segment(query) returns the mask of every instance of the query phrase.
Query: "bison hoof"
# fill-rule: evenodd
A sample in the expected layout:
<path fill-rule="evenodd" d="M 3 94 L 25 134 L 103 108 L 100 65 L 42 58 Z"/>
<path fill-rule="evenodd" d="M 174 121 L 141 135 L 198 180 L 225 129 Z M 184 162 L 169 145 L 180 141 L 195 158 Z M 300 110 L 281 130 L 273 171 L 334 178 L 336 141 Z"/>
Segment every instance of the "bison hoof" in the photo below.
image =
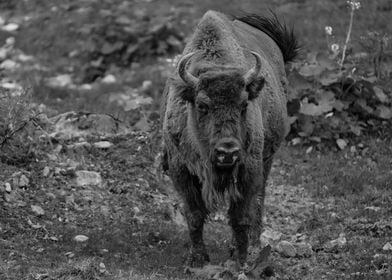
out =
<path fill-rule="evenodd" d="M 186 265 L 192 267 L 202 267 L 209 262 L 210 262 L 210 260 L 209 256 L 204 248 L 202 249 L 196 249 L 192 248 L 189 253 L 188 259 L 187 260 Z"/>

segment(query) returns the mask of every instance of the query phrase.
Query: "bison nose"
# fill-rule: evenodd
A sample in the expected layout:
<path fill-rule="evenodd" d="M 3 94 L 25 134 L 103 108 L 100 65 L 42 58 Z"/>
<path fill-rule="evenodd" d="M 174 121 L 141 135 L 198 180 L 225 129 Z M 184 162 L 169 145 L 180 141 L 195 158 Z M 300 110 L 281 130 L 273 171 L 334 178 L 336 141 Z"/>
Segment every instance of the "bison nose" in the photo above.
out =
<path fill-rule="evenodd" d="M 217 143 L 214 150 L 215 154 L 215 161 L 218 167 L 230 167 L 234 165 L 240 158 L 240 146 L 239 142 L 234 139 L 223 139 Z"/>

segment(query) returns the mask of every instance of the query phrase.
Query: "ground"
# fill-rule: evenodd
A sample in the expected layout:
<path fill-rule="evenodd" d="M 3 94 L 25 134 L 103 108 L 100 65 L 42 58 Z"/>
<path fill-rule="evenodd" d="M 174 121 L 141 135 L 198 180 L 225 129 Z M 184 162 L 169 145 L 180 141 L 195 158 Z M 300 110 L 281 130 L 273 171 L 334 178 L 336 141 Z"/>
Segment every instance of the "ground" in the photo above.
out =
<path fill-rule="evenodd" d="M 173 57 L 180 52 L 184 40 L 201 14 L 211 8 L 231 12 L 235 10 L 266 7 L 255 1 L 244 1 L 237 5 L 225 0 L 213 5 L 206 1 L 176 1 L 170 5 L 165 1 L 65 1 L 42 2 L 30 0 L 21 2 L 5 1 L 1 2 L 3 25 L 18 23 L 18 30 L 10 31 L 2 28 L 0 39 L 15 38 L 0 48 L 7 51 L 6 58 L 17 63 L 21 67 L 1 67 L 2 85 L 14 90 L 21 84 L 31 87 L 33 107 L 38 108 L 49 118 L 40 119 L 39 135 L 30 135 L 35 141 L 25 149 L 17 148 L 14 157 L 0 157 L 0 279 L 208 279 L 228 265 L 230 232 L 224 209 L 210 216 L 205 232 L 207 246 L 213 266 L 197 271 L 185 269 L 184 264 L 189 246 L 185 222 L 181 212 L 181 204 L 171 186 L 171 182 L 160 170 L 160 135 L 156 128 L 158 100 L 170 62 L 164 59 Z M 373 134 L 350 140 L 349 145 L 341 150 L 335 148 L 311 149 L 307 146 L 293 146 L 291 142 L 284 143 L 276 156 L 268 186 L 262 245 L 270 244 L 272 251 L 260 265 L 263 279 L 391 279 L 392 275 L 392 156 L 392 139 Z M 316 41 L 303 49 L 324 48 L 324 25 L 331 25 L 343 34 L 348 20 L 344 16 L 344 2 L 322 5 L 320 1 L 289 1 L 272 1 L 271 7 L 297 26 L 298 32 L 305 42 Z M 363 1 L 369 12 L 359 14 L 354 33 L 370 25 L 377 30 L 391 31 L 387 24 L 391 9 L 389 1 L 382 2 L 382 9 L 368 1 Z M 65 132 L 56 115 L 72 110 L 115 115 L 106 126 L 91 128 L 92 116 L 85 113 L 66 115 L 78 122 Z M 126 124 L 122 131 L 117 124 L 118 117 Z M 84 132 L 89 129 L 87 134 L 70 137 L 72 133 Z M 332 17 L 325 16 L 325 11 L 337 13 Z M 129 93 L 133 100 L 123 96 L 123 92 Z M 103 132 L 107 127 L 116 131 Z M 154 41 L 159 32 L 161 40 Z M 124 47 L 125 42 L 133 47 Z"/>

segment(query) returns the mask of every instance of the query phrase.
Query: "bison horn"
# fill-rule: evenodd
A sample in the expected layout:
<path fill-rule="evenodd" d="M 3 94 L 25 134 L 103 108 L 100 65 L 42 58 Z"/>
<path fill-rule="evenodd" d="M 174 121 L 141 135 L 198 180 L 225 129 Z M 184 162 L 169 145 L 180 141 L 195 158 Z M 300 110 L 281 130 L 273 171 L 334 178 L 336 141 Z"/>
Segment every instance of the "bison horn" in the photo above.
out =
<path fill-rule="evenodd" d="M 255 57 L 256 58 L 256 62 L 255 66 L 246 73 L 244 77 L 246 84 L 247 85 L 248 85 L 254 81 L 257 77 L 261 69 L 261 57 L 258 53 L 251 51 L 251 52 Z"/>
<path fill-rule="evenodd" d="M 198 83 L 199 79 L 194 76 L 186 70 L 186 66 L 188 62 L 192 55 L 194 55 L 194 52 L 192 52 L 182 57 L 179 63 L 178 73 L 182 80 L 187 84 L 195 88 Z"/>

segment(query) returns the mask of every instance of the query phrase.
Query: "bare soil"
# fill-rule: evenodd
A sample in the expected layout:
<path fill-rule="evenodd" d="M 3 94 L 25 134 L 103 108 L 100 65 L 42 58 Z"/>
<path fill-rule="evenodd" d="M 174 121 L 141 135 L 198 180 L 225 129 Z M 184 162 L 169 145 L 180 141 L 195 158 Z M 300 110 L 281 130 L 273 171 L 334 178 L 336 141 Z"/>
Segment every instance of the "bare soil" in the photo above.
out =
<path fill-rule="evenodd" d="M 202 276 L 185 273 L 184 263 L 189 245 L 180 203 L 172 189 L 170 180 L 161 173 L 159 167 L 159 132 L 149 127 L 148 132 L 142 130 L 109 137 L 36 142 L 36 157 L 30 162 L 0 162 L 0 279 L 143 279 L 206 279 Z M 285 144 L 277 155 L 270 177 L 264 222 L 265 228 L 282 234 L 280 238 L 293 244 L 304 242 L 311 245 L 311 255 L 287 257 L 274 246 L 267 262 L 274 272 L 268 279 L 392 279 L 392 249 L 386 245 L 392 243 L 392 161 L 392 139 L 380 139 L 374 136 L 363 136 L 354 140 L 342 151 L 321 151 Z M 55 74 L 66 73 L 72 74 L 78 84 L 88 83 L 85 65 L 95 58 L 88 56 L 89 42 L 96 30 L 101 30 L 103 21 L 109 23 L 123 15 L 130 17 L 132 22 L 150 18 L 148 30 L 169 20 L 185 39 L 200 15 L 208 8 L 222 9 L 227 12 L 267 7 L 257 1 L 244 1 L 240 3 L 200 1 L 197 5 L 192 1 L 131 1 L 127 9 L 120 9 L 120 1 L 47 1 L 3 1 L 0 5 L 3 17 L 21 25 L 17 32 L 0 31 L 0 42 L 11 36 L 15 37 L 15 48 L 35 57 L 47 70 L 40 70 L 23 67 L 17 71 L 3 72 L 1 78 L 5 76 L 33 86 L 33 102 L 47 104 L 47 114 L 52 115 L 71 110 L 85 110 L 102 113 L 111 113 L 119 108 L 109 108 L 105 98 L 111 92 L 139 86 L 148 79 L 153 81 L 153 89 L 148 96 L 159 97 L 165 75 L 158 74 L 153 70 L 166 65 L 158 58 L 166 56 L 172 58 L 177 52 L 169 48 L 159 55 L 154 45 L 149 53 L 138 56 L 127 66 L 114 65 L 118 58 L 105 55 L 104 70 L 121 76 L 116 85 L 102 85 L 87 93 L 74 89 L 49 87 L 44 81 Z M 348 17 L 342 16 L 342 3 L 319 1 L 290 1 L 272 1 L 270 7 L 278 10 L 291 23 L 295 23 L 303 40 L 319 48 L 324 47 L 324 25 L 337 24 L 337 32 L 344 32 Z M 213 264 L 220 265 L 229 258 L 228 246 L 231 237 L 224 210 L 210 217 L 205 233 L 207 246 Z M 389 1 L 382 1 L 382 9 L 369 0 L 362 3 L 370 12 L 359 14 L 355 31 L 370 27 L 391 32 L 388 19 L 391 12 Z M 77 184 L 77 173 L 80 169 L 100 173 L 102 183 L 81 186 Z M 102 149 L 93 146 L 72 149 L 68 146 L 83 140 L 91 144 L 101 140 L 111 141 L 113 147 Z M 140 115 L 132 113 L 130 118 L 133 126 Z M 88 237 L 87 241 L 77 241 L 78 234 Z M 340 236 L 346 239 L 337 245 L 333 243 Z"/>

